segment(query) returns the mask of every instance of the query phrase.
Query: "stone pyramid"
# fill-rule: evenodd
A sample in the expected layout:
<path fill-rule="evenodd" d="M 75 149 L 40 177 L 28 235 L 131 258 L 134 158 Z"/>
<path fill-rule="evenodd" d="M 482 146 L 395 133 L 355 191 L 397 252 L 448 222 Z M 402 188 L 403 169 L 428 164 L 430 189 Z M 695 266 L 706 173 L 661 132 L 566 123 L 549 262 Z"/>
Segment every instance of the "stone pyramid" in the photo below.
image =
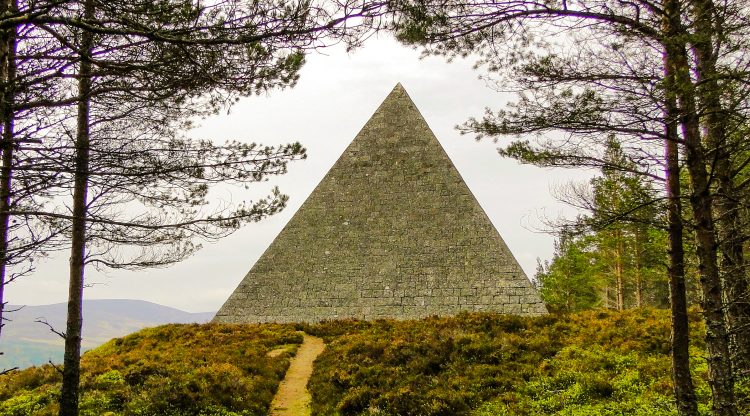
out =
<path fill-rule="evenodd" d="M 441 146 L 403 87 L 399 84 L 391 92 L 317 187 L 245 277 L 214 318 L 216 322 L 246 323 L 257 322 L 312 322 L 329 319 L 354 318 L 364 319 L 389 318 L 408 319 L 436 315 L 449 315 L 464 311 L 484 311 L 528 315 L 545 314 L 546 310 L 538 294 Z"/>

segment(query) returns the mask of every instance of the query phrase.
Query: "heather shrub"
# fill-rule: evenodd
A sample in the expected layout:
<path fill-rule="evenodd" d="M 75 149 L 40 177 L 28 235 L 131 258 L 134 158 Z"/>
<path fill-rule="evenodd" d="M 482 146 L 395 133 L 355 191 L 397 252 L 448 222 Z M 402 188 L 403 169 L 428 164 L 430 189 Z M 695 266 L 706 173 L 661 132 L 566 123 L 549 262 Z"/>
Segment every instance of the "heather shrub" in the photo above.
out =
<path fill-rule="evenodd" d="M 309 385 L 314 416 L 380 415 L 385 416 L 520 416 L 543 415 L 578 416 L 610 415 L 659 416 L 676 415 L 670 375 L 668 311 L 644 309 L 621 312 L 598 310 L 530 318 L 482 313 L 408 321 L 379 320 L 374 322 L 346 321 L 290 325 L 173 325 L 151 328 L 112 341 L 83 355 L 81 416 L 245 416 L 266 415 L 274 393 L 302 339 L 299 328 L 324 338 L 328 346 L 316 362 Z M 0 416 L 56 415 L 60 375 L 51 365 L 16 372 L 0 377 Z M 691 364 L 701 415 L 710 415 L 710 390 L 700 314 L 690 314 L 692 335 Z M 736 383 L 741 414 L 750 414 L 750 378 Z M 285 346 L 281 355 L 269 357 L 267 352 Z"/>
<path fill-rule="evenodd" d="M 267 414 L 270 402 L 302 338 L 290 325 L 194 325 L 167 325 L 143 330 L 125 337 L 114 339 L 98 348 L 85 353 L 82 358 L 80 416 L 258 416 Z M 13 372 L 0 378 L 0 416 L 56 415 L 60 375 L 50 365 Z M 267 356 L 268 351 L 291 344 L 296 345 L 275 357 Z"/>
<path fill-rule="evenodd" d="M 676 415 L 671 389 L 669 345 L 670 328 L 668 311 L 648 309 L 621 312 L 598 310 L 530 318 L 483 313 L 465 314 L 449 318 L 434 317 L 417 321 L 340 322 L 305 326 L 306 330 L 324 337 L 330 345 L 317 361 L 309 387 L 313 395 L 313 415 L 380 415 L 423 416 L 462 415 L 483 416 L 522 415 Z M 694 370 L 701 409 L 709 409 L 711 395 L 707 393 L 705 361 L 697 358 L 704 354 L 700 316 L 694 313 L 691 317 L 694 343 Z M 748 386 L 740 384 L 738 390 Z"/>

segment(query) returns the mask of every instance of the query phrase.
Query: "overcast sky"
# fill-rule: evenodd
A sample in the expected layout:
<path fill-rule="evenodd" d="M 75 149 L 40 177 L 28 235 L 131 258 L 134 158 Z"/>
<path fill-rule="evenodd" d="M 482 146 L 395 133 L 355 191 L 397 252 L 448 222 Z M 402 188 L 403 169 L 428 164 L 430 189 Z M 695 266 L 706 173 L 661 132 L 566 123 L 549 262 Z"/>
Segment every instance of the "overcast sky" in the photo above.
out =
<path fill-rule="evenodd" d="M 318 183 L 397 82 L 402 83 L 476 197 L 528 275 L 533 276 L 537 258 L 550 259 L 553 249 L 553 237 L 540 232 L 542 217 L 573 216 L 575 211 L 555 201 L 550 190 L 572 180 L 583 181 L 590 173 L 536 168 L 498 157 L 492 141 L 477 142 L 471 137 L 461 135 L 453 128 L 471 116 L 482 116 L 485 107 L 500 108 L 512 97 L 492 91 L 477 77 L 482 74 L 472 69 L 473 59 L 448 62 L 436 57 L 421 59 L 418 51 L 403 47 L 390 38 L 370 39 L 363 48 L 348 54 L 341 48 L 333 48 L 309 57 L 296 87 L 242 100 L 229 113 L 200 121 L 200 127 L 190 133 L 193 137 L 219 140 L 234 139 L 272 144 L 300 141 L 308 150 L 308 160 L 293 163 L 288 174 L 270 181 L 290 196 L 289 206 L 285 211 L 260 223 L 251 224 L 219 242 L 208 244 L 192 258 L 168 268 L 136 272 L 112 271 L 105 273 L 87 271 L 87 283 L 94 283 L 85 292 L 86 299 L 121 298 L 146 300 L 192 312 L 217 310 Z M 6 300 L 12 304 L 41 304 L 65 302 L 67 294 L 67 254 L 63 254 L 40 262 L 36 273 L 15 282 L 6 289 Z M 268 189 L 264 185 L 245 195 L 236 193 L 218 196 L 236 201 L 251 198 Z"/>

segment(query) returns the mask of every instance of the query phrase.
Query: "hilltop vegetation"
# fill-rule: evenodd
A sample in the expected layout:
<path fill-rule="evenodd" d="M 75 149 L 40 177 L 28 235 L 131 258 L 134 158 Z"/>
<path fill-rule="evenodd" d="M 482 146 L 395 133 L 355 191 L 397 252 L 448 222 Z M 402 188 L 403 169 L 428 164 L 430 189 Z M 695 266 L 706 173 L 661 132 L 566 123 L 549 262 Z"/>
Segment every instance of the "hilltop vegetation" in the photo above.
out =
<path fill-rule="evenodd" d="M 208 416 L 258 416 L 265 415 L 277 388 L 302 337 L 291 326 L 269 325 L 247 325 L 241 326 L 210 324 L 172 324 L 143 330 L 122 338 L 117 338 L 83 355 L 82 368 L 80 416 L 121 415 Z M 56 415 L 61 376 L 51 365 L 14 372 L 0 378 L 0 416 Z M 270 357 L 266 353 L 281 346 L 290 346 L 283 353 Z"/>
<path fill-rule="evenodd" d="M 677 415 L 671 388 L 669 348 L 669 319 L 667 310 L 640 309 L 617 312 L 601 310 L 531 318 L 490 314 L 467 314 L 446 318 L 435 317 L 416 321 L 340 321 L 311 325 L 170 325 L 149 329 L 114 340 L 84 355 L 82 415 L 129 415 L 206 416 L 265 415 L 274 393 L 301 339 L 296 328 L 324 338 L 328 347 L 315 363 L 314 373 L 308 385 L 313 397 L 313 415 L 491 416 L 512 415 Z M 54 415 L 60 378 L 51 366 L 28 369 L 0 378 L 0 416 Z M 692 363 L 702 414 L 708 414 L 710 403 L 704 345 L 700 341 L 693 344 Z M 746 379 L 738 388 L 743 414 L 750 413 L 750 386 Z M 692 314 L 691 321 L 695 335 L 703 335 L 699 314 Z M 290 348 L 277 357 L 268 357 L 267 353 L 284 345 Z"/>
<path fill-rule="evenodd" d="M 334 414 L 351 415 L 368 414 L 437 416 L 460 415 L 486 416 L 497 415 L 676 415 L 671 389 L 669 349 L 669 320 L 667 311 L 641 309 L 623 312 L 591 311 L 534 318 L 480 314 L 466 314 L 453 318 L 433 318 L 415 322 L 335 323 L 309 328 L 329 341 L 329 347 L 319 359 L 310 384 L 315 414 L 326 415 Z M 698 383 L 702 404 L 706 410 L 709 392 L 705 384 L 706 372 L 705 362 L 700 358 L 704 345 L 695 345 L 693 367 Z M 699 330 L 697 315 L 692 317 L 695 330 Z"/>

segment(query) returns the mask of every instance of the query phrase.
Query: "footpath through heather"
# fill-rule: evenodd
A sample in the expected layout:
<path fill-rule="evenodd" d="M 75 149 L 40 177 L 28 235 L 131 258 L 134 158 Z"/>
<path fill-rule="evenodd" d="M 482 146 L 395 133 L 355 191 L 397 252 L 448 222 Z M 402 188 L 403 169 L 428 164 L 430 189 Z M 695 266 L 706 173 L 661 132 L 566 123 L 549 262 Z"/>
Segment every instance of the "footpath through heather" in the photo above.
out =
<path fill-rule="evenodd" d="M 311 414 L 310 406 L 311 398 L 306 386 L 313 369 L 313 363 L 326 347 L 322 339 L 306 334 L 305 333 L 303 341 L 291 363 L 288 369 L 284 379 L 280 384 L 277 392 L 270 406 L 270 416 L 307 416 Z"/>

